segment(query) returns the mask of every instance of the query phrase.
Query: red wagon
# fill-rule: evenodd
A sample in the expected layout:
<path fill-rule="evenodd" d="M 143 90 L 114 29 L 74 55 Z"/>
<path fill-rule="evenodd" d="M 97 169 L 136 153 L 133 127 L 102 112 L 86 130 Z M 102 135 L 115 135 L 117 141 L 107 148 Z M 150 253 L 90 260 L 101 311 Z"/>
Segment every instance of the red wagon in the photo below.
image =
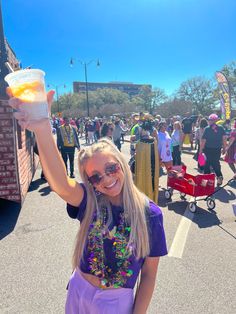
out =
<path fill-rule="evenodd" d="M 188 208 L 191 212 L 195 212 L 197 207 L 197 201 L 203 200 L 206 201 L 208 209 L 213 210 L 215 207 L 215 200 L 211 197 L 215 192 L 215 174 L 201 174 L 194 176 L 186 172 L 186 166 L 174 166 L 168 171 L 167 182 L 167 189 L 165 189 L 165 199 L 170 200 L 173 194 L 173 190 L 176 190 L 180 192 L 180 196 L 182 200 L 185 200 L 185 196 L 188 195 L 192 196 L 194 199 L 189 202 Z M 204 198 L 198 199 L 202 196 L 207 196 Z"/>

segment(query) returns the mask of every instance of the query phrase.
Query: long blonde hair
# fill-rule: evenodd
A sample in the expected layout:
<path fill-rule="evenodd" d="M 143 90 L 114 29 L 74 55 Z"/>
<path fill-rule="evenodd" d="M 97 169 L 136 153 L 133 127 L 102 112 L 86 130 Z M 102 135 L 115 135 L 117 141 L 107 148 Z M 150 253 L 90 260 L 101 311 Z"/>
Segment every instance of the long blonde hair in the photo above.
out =
<path fill-rule="evenodd" d="M 182 127 L 180 121 L 175 121 L 173 125 L 174 126 L 178 126 L 178 129 L 181 133 L 182 131 Z"/>
<path fill-rule="evenodd" d="M 89 227 L 93 218 L 94 212 L 97 211 L 98 216 L 101 215 L 101 207 L 105 204 L 108 209 L 108 221 L 111 221 L 112 214 L 109 202 L 105 195 L 97 198 L 93 187 L 88 181 L 88 177 L 85 171 L 85 167 L 86 161 L 96 153 L 106 151 L 118 161 L 124 174 L 124 184 L 122 190 L 122 196 L 125 220 L 130 224 L 131 229 L 129 242 L 127 246 L 132 245 L 135 249 L 135 255 L 137 259 L 147 256 L 150 250 L 149 244 L 148 227 L 145 214 L 147 203 L 147 197 L 137 189 L 133 182 L 131 171 L 124 157 L 109 139 L 103 138 L 89 147 L 80 151 L 78 160 L 79 162 L 79 171 L 87 192 L 87 202 L 85 214 L 78 232 L 77 234 L 72 263 L 74 269 L 79 265 L 82 258 L 88 234 Z"/>

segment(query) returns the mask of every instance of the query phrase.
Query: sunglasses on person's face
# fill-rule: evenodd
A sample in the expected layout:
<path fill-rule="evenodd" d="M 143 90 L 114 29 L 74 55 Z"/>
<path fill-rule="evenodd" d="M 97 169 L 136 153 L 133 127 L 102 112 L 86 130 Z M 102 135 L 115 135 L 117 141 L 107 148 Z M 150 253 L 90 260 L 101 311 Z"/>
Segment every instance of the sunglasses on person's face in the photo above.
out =
<path fill-rule="evenodd" d="M 92 185 L 97 184 L 97 185 L 101 183 L 101 181 L 105 175 L 109 176 L 117 173 L 120 169 L 120 165 L 118 163 L 114 163 L 114 164 L 107 165 L 105 169 L 105 173 L 103 175 L 95 174 L 89 177 L 88 176 L 88 180 Z"/>

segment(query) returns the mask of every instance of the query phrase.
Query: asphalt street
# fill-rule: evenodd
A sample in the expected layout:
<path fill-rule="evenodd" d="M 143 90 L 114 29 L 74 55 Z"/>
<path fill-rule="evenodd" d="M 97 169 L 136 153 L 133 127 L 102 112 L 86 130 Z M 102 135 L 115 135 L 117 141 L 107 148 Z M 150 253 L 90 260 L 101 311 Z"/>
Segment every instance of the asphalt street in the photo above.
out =
<path fill-rule="evenodd" d="M 236 257 L 236 222 L 232 207 L 235 201 L 236 184 L 231 184 L 215 194 L 216 208 L 212 211 L 208 210 L 205 201 L 199 201 L 196 213 L 192 214 L 186 209 L 190 196 L 184 201 L 180 200 L 179 193 L 175 191 L 171 201 L 165 200 L 163 188 L 166 188 L 167 176 L 163 175 L 160 179 L 160 186 L 159 205 L 163 212 L 169 255 L 161 258 L 155 290 L 148 314 L 232 314 L 236 313 L 235 285 Z M 49 188 L 47 183 L 41 180 L 39 166 L 22 208 L 5 202 L 0 202 L 0 313 L 5 314 L 64 313 L 64 306 L 66 295 L 66 286 L 72 270 L 71 265 L 71 260 L 75 237 L 79 226 L 78 222 L 69 218 L 66 211 L 64 202 Z M 189 173 L 197 175 L 196 164 L 190 153 L 183 153 L 182 158 L 186 165 Z M 226 163 L 222 162 L 225 184 L 231 178 L 232 174 Z M 129 143 L 125 143 L 121 148 L 128 161 L 129 157 Z M 76 178 L 79 179 L 77 170 Z"/>

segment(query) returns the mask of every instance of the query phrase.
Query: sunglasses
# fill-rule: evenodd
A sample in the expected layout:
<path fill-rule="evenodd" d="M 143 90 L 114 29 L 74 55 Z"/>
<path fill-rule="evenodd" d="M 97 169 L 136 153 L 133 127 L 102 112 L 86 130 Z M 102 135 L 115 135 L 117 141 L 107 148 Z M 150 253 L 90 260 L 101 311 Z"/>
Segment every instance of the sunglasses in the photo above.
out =
<path fill-rule="evenodd" d="M 105 173 L 103 175 L 95 174 L 89 177 L 88 176 L 88 180 L 92 185 L 97 184 L 97 185 L 100 184 L 104 176 L 106 175 L 108 176 L 116 174 L 120 169 L 120 165 L 118 163 L 114 163 L 114 164 L 107 165 L 105 169 Z"/>

